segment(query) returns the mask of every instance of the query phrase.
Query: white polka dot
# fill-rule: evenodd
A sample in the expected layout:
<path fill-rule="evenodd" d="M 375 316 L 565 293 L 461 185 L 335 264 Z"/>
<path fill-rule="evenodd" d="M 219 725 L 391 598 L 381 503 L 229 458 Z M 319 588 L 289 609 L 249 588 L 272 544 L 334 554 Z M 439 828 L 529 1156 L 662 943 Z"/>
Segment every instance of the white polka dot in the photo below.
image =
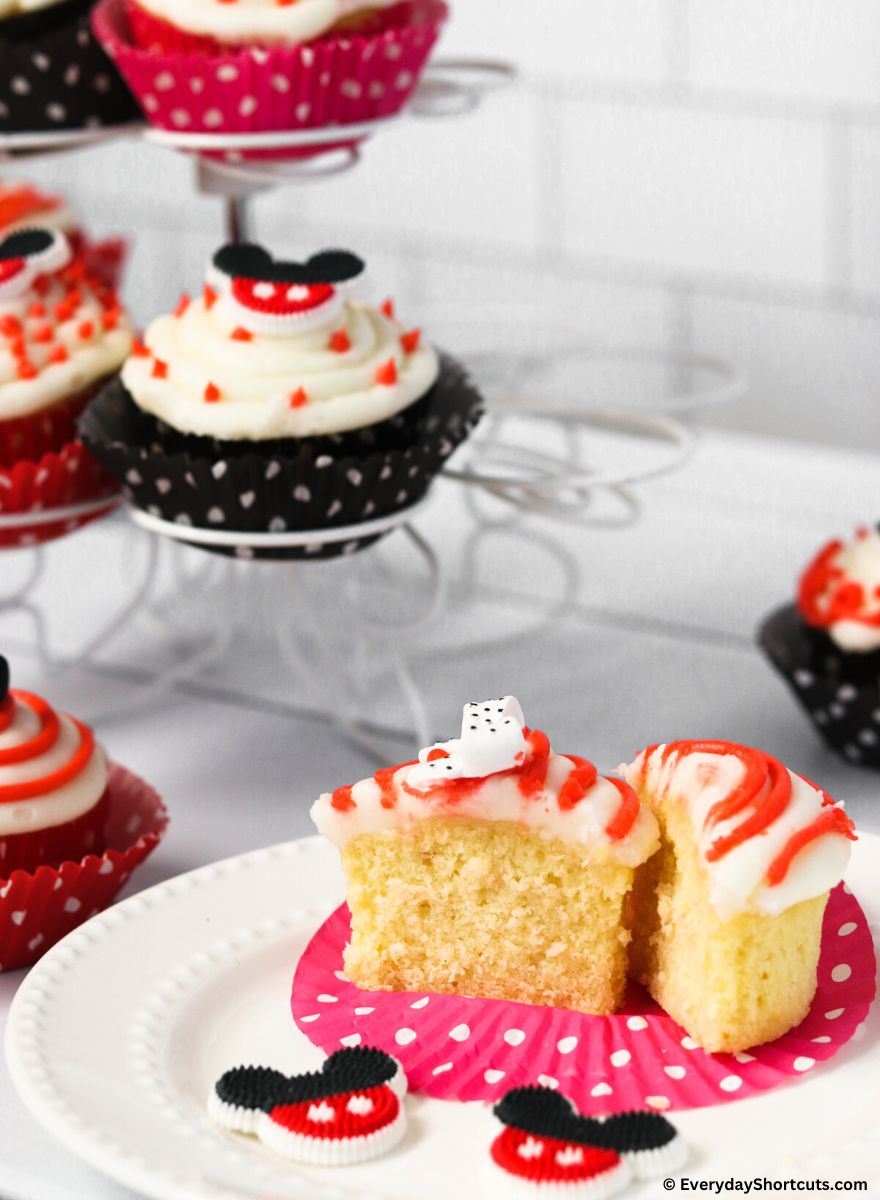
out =
<path fill-rule="evenodd" d="M 719 1086 L 722 1091 L 733 1093 L 741 1088 L 743 1080 L 738 1076 L 734 1075 L 730 1075 L 725 1077 L 720 1081 Z"/>
<path fill-rule="evenodd" d="M 346 1047 L 354 1047 L 360 1044 L 362 1039 L 360 1033 L 354 1033 L 341 1038 L 340 1039 L 340 1044 Z"/>
<path fill-rule="evenodd" d="M 354 80 L 344 80 L 340 86 L 340 93 L 348 98 L 359 98 L 361 94 L 362 90 L 360 83 Z"/>
<path fill-rule="evenodd" d="M 657 1110 L 664 1110 L 670 1107 L 670 1100 L 664 1096 L 646 1096 L 645 1101 L 646 1105 L 651 1108 Z"/>
<path fill-rule="evenodd" d="M 141 99 L 144 108 L 149 112 L 154 113 L 158 111 L 160 104 L 157 98 L 153 95 L 149 93 L 145 93 Z"/>
<path fill-rule="evenodd" d="M 256 498 L 256 493 L 254 491 L 250 491 L 240 494 L 239 499 L 242 508 L 247 509 L 253 506 Z"/>
<path fill-rule="evenodd" d="M 100 73 L 93 78 L 92 84 L 95 90 L 105 95 L 109 90 L 111 85 L 109 77 L 105 73 Z"/>
<path fill-rule="evenodd" d="M 494 1084 L 500 1081 L 505 1075 L 505 1071 L 491 1068 L 484 1071 L 484 1079 L 487 1084 Z"/>
<path fill-rule="evenodd" d="M 222 111 L 216 108 L 211 108 L 205 112 L 202 119 L 205 126 L 209 128 L 216 128 L 222 125 L 224 120 Z"/>
<path fill-rule="evenodd" d="M 258 103 L 255 97 L 251 96 L 246 96 L 240 102 L 238 111 L 241 116 L 246 117 L 253 115 L 256 111 L 258 107 Z"/>
<path fill-rule="evenodd" d="M 590 1092 L 591 1096 L 596 1097 L 611 1095 L 613 1090 L 609 1084 L 602 1082 L 595 1085 Z"/>
<path fill-rule="evenodd" d="M 18 910 L 20 911 L 14 911 L 11 916 L 12 922 L 16 925 L 21 926 L 25 919 L 26 915 L 25 911 Z"/>
<path fill-rule="evenodd" d="M 51 67 L 51 59 L 45 54 L 41 52 L 35 52 L 32 56 L 32 62 L 39 70 L 46 71 Z"/>
<path fill-rule="evenodd" d="M 453 1040 L 460 1042 L 467 1040 L 470 1036 L 470 1029 L 467 1024 L 461 1023 L 453 1028 L 449 1033 L 449 1037 Z"/>
<path fill-rule="evenodd" d="M 549 1088 L 553 1090 L 557 1089 L 559 1086 L 558 1080 L 553 1077 L 543 1074 L 539 1074 L 537 1081 L 541 1086 Z"/>
<path fill-rule="evenodd" d="M 610 1062 L 615 1067 L 621 1067 L 627 1065 L 631 1060 L 631 1054 L 626 1048 L 612 1052 L 610 1056 Z"/>
<path fill-rule="evenodd" d="M 799 1072 L 804 1072 L 812 1068 L 815 1064 L 815 1059 L 808 1056 L 798 1056 L 793 1063 L 793 1068 Z"/>
<path fill-rule="evenodd" d="M 238 77 L 239 73 L 237 68 L 231 64 L 227 64 L 219 67 L 216 73 L 217 79 L 221 82 L 234 82 Z"/>
<path fill-rule="evenodd" d="M 664 1072 L 671 1078 L 677 1080 L 684 1078 L 686 1074 L 686 1069 L 682 1066 L 670 1065 L 672 1066 L 664 1066 Z"/>
<path fill-rule="evenodd" d="M 746 1052 L 737 1052 L 734 1056 L 737 1062 L 744 1065 L 756 1061 L 754 1056 L 751 1055 Z"/>
<path fill-rule="evenodd" d="M 24 95 L 29 94 L 31 90 L 31 86 L 27 79 L 21 76 L 14 76 L 10 82 L 10 88 L 12 92 L 18 95 Z"/>
<path fill-rule="evenodd" d="M 395 1040 L 398 1045 L 404 1046 L 409 1044 L 416 1040 L 417 1036 L 416 1032 L 410 1028 L 405 1027 L 398 1030 L 395 1034 Z"/>
<path fill-rule="evenodd" d="M 38 949 L 44 940 L 44 935 L 41 933 L 37 933 L 27 944 L 27 949 L 32 952 Z"/>
<path fill-rule="evenodd" d="M 181 128 L 188 126 L 191 122 L 191 115 L 186 109 L 180 108 L 176 108 L 171 111 L 170 117 L 172 122 L 176 127 Z"/>
<path fill-rule="evenodd" d="M 391 42 L 385 48 L 385 57 L 391 60 L 399 59 L 402 55 L 403 49 L 398 42 Z"/>
<path fill-rule="evenodd" d="M 67 111 L 65 107 L 59 103 L 50 103 L 46 109 L 46 113 L 50 120 L 59 123 L 65 120 L 67 115 Z"/>
<path fill-rule="evenodd" d="M 322 993 L 317 996 L 318 1002 L 325 1003 L 337 1003 L 339 998 L 332 994 Z"/>
<path fill-rule="evenodd" d="M 627 1027 L 633 1031 L 638 1031 L 646 1029 L 648 1026 L 648 1022 L 643 1016 L 634 1016 L 627 1019 Z"/>
<path fill-rule="evenodd" d="M 857 926 L 855 922 L 847 922 L 838 929 L 838 935 L 842 937 L 848 936 L 856 930 Z"/>
<path fill-rule="evenodd" d="M 290 89 L 290 83 L 286 76 L 275 74 L 270 79 L 270 86 L 279 93 L 287 93 Z"/>
<path fill-rule="evenodd" d="M 519 1029 L 512 1028 L 505 1031 L 503 1039 L 507 1044 L 514 1047 L 520 1045 L 524 1041 L 526 1036 L 525 1032 Z"/>
<path fill-rule="evenodd" d="M 811 1039 L 812 1042 L 818 1044 L 829 1044 L 832 1040 L 829 1036 L 823 1035 Z"/>
<path fill-rule="evenodd" d="M 836 718 L 840 718 L 844 716 L 846 711 L 845 707 L 840 703 L 835 701 L 828 705 L 828 710 L 831 715 Z"/>
<path fill-rule="evenodd" d="M 368 1015 L 374 1012 L 375 1008 L 371 1006 L 361 1006 L 354 1009 L 354 1013 L 359 1016 Z"/>
<path fill-rule="evenodd" d="M 453 1066 L 452 1062 L 448 1062 L 439 1065 L 432 1070 L 432 1075 L 437 1076 L 447 1072 L 451 1070 Z"/>
<path fill-rule="evenodd" d="M 313 65 L 315 57 L 314 52 L 310 47 L 304 47 L 301 52 L 300 57 L 300 61 L 304 66 L 309 67 Z"/>
<path fill-rule="evenodd" d="M 699 1048 L 698 1044 L 694 1039 L 689 1036 L 686 1036 L 681 1039 L 681 1046 L 688 1050 L 695 1050 Z"/>
<path fill-rule="evenodd" d="M 361 472 L 353 468 L 346 472 L 346 477 L 351 484 L 356 487 L 361 484 L 363 477 Z"/>
<path fill-rule="evenodd" d="M 578 1044 L 579 1039 L 575 1036 L 568 1036 L 561 1039 L 557 1042 L 557 1049 L 561 1055 L 566 1055 L 572 1052 Z"/>
<path fill-rule="evenodd" d="M 81 73 L 79 65 L 71 64 L 65 71 L 63 77 L 65 84 L 71 87 L 75 86 L 79 81 Z"/>
<path fill-rule="evenodd" d="M 173 89 L 175 82 L 173 75 L 166 70 L 155 77 L 153 83 L 154 88 L 158 91 L 165 91 Z"/>
<path fill-rule="evenodd" d="M 63 907 L 65 912 L 71 914 L 78 912 L 82 908 L 82 903 L 77 897 L 69 897 L 65 902 Z"/>
<path fill-rule="evenodd" d="M 113 860 L 106 859 L 102 863 L 97 874 L 104 875 L 111 874 L 114 868 Z"/>
<path fill-rule="evenodd" d="M 857 696 L 857 692 L 856 688 L 849 684 L 845 684 L 837 689 L 837 696 L 840 701 L 851 701 Z"/>
<path fill-rule="evenodd" d="M 880 739 L 875 731 L 870 729 L 864 729 L 857 736 L 858 741 L 862 744 L 868 746 L 873 746 L 877 745 Z"/>
<path fill-rule="evenodd" d="M 213 524 L 222 524 L 225 520 L 225 515 L 222 509 L 216 506 L 215 506 L 208 510 L 207 517 L 208 521 Z"/>
<path fill-rule="evenodd" d="M 410 1005 L 411 1009 L 420 1010 L 426 1007 L 430 1001 L 430 996 L 426 996 L 414 1002 Z"/>
<path fill-rule="evenodd" d="M 842 963 L 835 966 L 831 972 L 831 979 L 836 983 L 842 983 L 849 979 L 852 973 L 851 967 L 847 963 Z"/>
<path fill-rule="evenodd" d="M 205 88 L 205 82 L 203 78 L 196 76 L 189 79 L 189 86 L 192 93 L 197 95 L 202 93 Z"/>
<path fill-rule="evenodd" d="M 311 113 L 311 104 L 306 101 L 298 103 L 295 109 L 295 115 L 297 120 L 304 123 L 309 117 Z"/>
<path fill-rule="evenodd" d="M 835 1020 L 839 1018 L 843 1013 L 845 1011 L 844 1008 L 838 1008 L 826 1012 L 824 1017 L 828 1020 Z"/>

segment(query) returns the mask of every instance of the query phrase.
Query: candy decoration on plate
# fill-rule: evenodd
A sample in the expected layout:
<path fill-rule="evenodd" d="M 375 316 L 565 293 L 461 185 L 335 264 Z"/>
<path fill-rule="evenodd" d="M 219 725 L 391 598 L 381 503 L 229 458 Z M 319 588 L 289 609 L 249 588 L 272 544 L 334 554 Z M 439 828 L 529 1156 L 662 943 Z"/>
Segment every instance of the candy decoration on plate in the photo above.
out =
<path fill-rule="evenodd" d="M 541 1196 L 558 1191 L 565 1196 L 598 1198 L 613 1195 L 633 1179 L 651 1179 L 667 1176 L 683 1167 L 688 1149 L 672 1124 L 658 1113 L 633 1111 L 604 1119 L 583 1116 L 563 1094 L 545 1086 L 512 1088 L 492 1110 L 505 1128 L 493 1141 L 490 1151 L 490 1175 L 495 1192 L 514 1195 L 530 1194 L 524 1184 L 531 1184 Z"/>
<path fill-rule="evenodd" d="M 347 1165 L 367 1161 L 388 1151 L 401 1139 L 407 1126 L 402 1102 L 406 1092 L 406 1080 L 399 1062 L 384 1051 L 362 1046 L 339 1050 L 327 1058 L 321 1071 L 290 1077 L 272 1068 L 243 1066 L 227 1070 L 214 1086 L 208 1100 L 208 1114 L 221 1128 L 252 1135 L 279 1154 L 298 1162 L 320 1166 Z"/>

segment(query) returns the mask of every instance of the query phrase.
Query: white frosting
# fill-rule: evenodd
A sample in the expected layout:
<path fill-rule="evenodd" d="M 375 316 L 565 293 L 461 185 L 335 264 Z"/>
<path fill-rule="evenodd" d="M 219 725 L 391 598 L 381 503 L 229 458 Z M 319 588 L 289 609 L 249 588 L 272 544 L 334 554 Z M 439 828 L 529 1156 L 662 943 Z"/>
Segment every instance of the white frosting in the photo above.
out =
<path fill-rule="evenodd" d="M 133 329 L 127 315 L 120 313 L 113 329 L 104 328 L 105 311 L 95 291 L 84 281 L 77 282 L 81 300 L 68 318 L 59 320 L 55 314 L 55 306 L 69 297 L 70 287 L 60 275 L 52 276 L 45 295 L 30 290 L 25 295 L 0 301 L 0 419 L 7 420 L 27 416 L 68 398 L 118 369 L 130 351 Z M 21 378 L 13 347 L 17 339 L 2 332 L 4 318 L 13 318 L 21 324 L 27 358 L 37 372 L 33 378 Z M 51 362 L 52 352 L 60 345 L 66 348 L 68 358 L 62 362 Z M 45 315 L 31 315 L 35 304 L 41 305 Z M 47 327 L 51 327 L 51 338 L 41 341 Z"/>
<path fill-rule="evenodd" d="M 0 19 L 7 17 L 38 11 L 47 8 L 66 2 L 66 0 L 0 0 Z"/>
<path fill-rule="evenodd" d="M 106 755 L 96 742 L 94 751 L 84 769 L 66 784 L 50 793 L 18 802 L 0 803 L 0 837 L 36 831 L 72 821 L 93 807 L 106 790 L 108 773 Z M 60 715 L 60 733 L 54 744 L 46 753 L 23 762 L 0 765 L 0 788 L 42 778 L 65 766 L 78 750 L 81 740 L 79 729 L 69 717 Z M 30 706 L 21 699 L 17 699 L 13 721 L 0 734 L 0 752 L 22 744 L 34 738 L 40 732 L 40 720 Z"/>
<path fill-rule="evenodd" d="M 429 751 L 421 751 L 419 763 L 403 765 L 393 772 L 387 795 L 375 778 L 364 779 L 350 788 L 351 805 L 336 806 L 330 793 L 323 794 L 312 807 L 311 816 L 319 831 L 340 848 L 363 834 L 410 829 L 420 821 L 445 817 L 509 822 L 522 825 L 549 839 L 558 839 L 589 848 L 595 859 L 607 857 L 633 867 L 644 861 L 659 845 L 656 819 L 642 806 L 630 831 L 624 837 L 614 840 L 605 832 L 621 807 L 621 793 L 613 782 L 600 776 L 575 805 L 560 807 L 558 795 L 577 765 L 569 757 L 551 752 L 543 787 L 535 794 L 524 794 L 519 785 L 520 775 L 509 771 L 519 755 L 512 737 L 503 755 L 487 759 L 481 746 L 491 737 L 479 730 L 470 745 L 470 737 L 443 744 L 469 771 L 479 769 L 479 762 L 494 770 L 484 775 L 458 774 L 473 783 L 464 789 L 445 788 L 446 779 L 429 776 L 425 769 Z M 522 733 L 522 712 L 513 696 L 464 708 L 463 727 L 468 736 L 475 712 L 490 706 L 503 712 L 486 714 L 502 724 L 506 719 L 519 720 L 520 738 Z"/>
<path fill-rule="evenodd" d="M 424 790 L 448 780 L 463 778 L 480 778 L 516 767 L 524 761 L 527 752 L 522 709 L 514 697 L 508 696 L 497 700 L 468 704 L 464 707 L 460 739 L 436 744 L 420 751 L 418 764 L 411 769 L 407 781 L 410 787 Z"/>
<path fill-rule="evenodd" d="M 432 387 L 439 370 L 437 354 L 424 343 L 408 354 L 400 343 L 404 328 L 397 321 L 361 303 L 346 301 L 337 317 L 319 326 L 283 336 L 254 335 L 248 342 L 231 337 L 239 323 L 222 298 L 207 307 L 203 296 L 190 303 L 181 316 L 165 315 L 151 322 L 144 339 L 152 355 L 168 367 L 164 379 L 154 375 L 154 357 L 130 357 L 122 372 L 123 382 L 137 404 L 179 431 L 225 439 L 263 440 L 278 437 L 300 437 L 345 432 L 387 419 L 416 401 Z M 376 374 L 393 358 L 398 380 L 389 384 L 376 382 Z M 351 347 L 340 353 L 329 346 L 332 334 L 345 330 Z M 220 399 L 211 403 L 204 401 L 208 384 L 220 390 Z M 307 401 L 295 407 L 290 400 L 301 388 Z"/>
<path fill-rule="evenodd" d="M 848 544 L 842 544 L 830 561 L 831 565 L 842 573 L 837 578 L 830 580 L 824 592 L 813 598 L 812 602 L 820 612 L 827 612 L 839 587 L 854 583 L 862 586 L 865 603 L 847 619 L 836 620 L 824 626 L 831 639 L 844 651 L 862 653 L 880 649 L 880 532 L 870 528 Z"/>
<path fill-rule="evenodd" d="M 811 824 L 823 812 L 822 795 L 802 778 L 790 772 L 792 794 L 785 811 L 760 834 L 737 845 L 717 861 L 706 863 L 710 903 L 724 921 L 746 911 L 776 916 L 797 903 L 823 894 L 839 882 L 850 858 L 850 840 L 839 834 L 828 834 L 813 840 L 794 859 L 782 882 L 771 887 L 765 880 L 768 868 L 794 834 Z M 703 856 L 715 842 L 739 826 L 749 814 L 741 812 L 731 819 L 707 826 L 707 815 L 715 804 L 725 799 L 741 782 L 746 768 L 734 754 L 685 753 L 672 755 L 664 765 L 662 758 L 664 747 L 659 746 L 645 763 L 644 752 L 631 764 L 622 766 L 620 771 L 637 790 L 642 786 L 660 801 L 671 799 L 686 805 L 696 836 L 698 849 Z"/>
<path fill-rule="evenodd" d="M 352 15 L 389 7 L 400 0 L 301 0 L 285 5 L 279 5 L 276 0 L 239 0 L 234 4 L 222 4 L 215 0 L 139 0 L 141 7 L 156 16 L 190 33 L 233 44 L 244 42 L 269 45 L 291 45 L 315 39 Z"/>

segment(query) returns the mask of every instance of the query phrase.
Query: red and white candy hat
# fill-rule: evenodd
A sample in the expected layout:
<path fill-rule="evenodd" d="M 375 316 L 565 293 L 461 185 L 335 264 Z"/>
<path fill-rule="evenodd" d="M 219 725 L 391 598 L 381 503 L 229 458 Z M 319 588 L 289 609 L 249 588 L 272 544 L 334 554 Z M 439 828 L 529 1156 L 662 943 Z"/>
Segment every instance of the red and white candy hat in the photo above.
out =
<path fill-rule="evenodd" d="M 36 278 L 41 275 L 56 273 L 71 261 L 72 251 L 66 238 L 62 232 L 35 228 L 22 230 L 8 235 L 0 243 L 0 302 L 17 299 L 27 294 Z"/>
<path fill-rule="evenodd" d="M 342 308 L 342 292 L 364 273 L 365 265 L 361 259 L 346 251 L 323 251 L 302 262 L 275 260 L 267 250 L 256 244 L 227 244 L 215 254 L 208 275 L 208 284 L 219 292 L 221 304 L 235 324 L 253 334 L 268 336 L 287 336 L 319 327 L 336 319 Z"/>

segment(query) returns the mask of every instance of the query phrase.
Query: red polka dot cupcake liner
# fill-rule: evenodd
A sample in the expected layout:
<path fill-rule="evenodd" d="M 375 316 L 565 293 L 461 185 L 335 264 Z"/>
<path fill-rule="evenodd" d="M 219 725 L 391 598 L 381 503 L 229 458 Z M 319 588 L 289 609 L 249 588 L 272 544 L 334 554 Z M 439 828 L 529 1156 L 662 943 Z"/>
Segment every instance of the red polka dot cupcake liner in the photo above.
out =
<path fill-rule="evenodd" d="M 201 43 L 153 18 L 130 0 L 101 0 L 93 14 L 93 29 L 135 93 L 149 121 L 159 128 L 180 133 L 230 135 L 311 130 L 387 118 L 399 112 L 413 93 L 449 11 L 443 0 L 410 0 L 388 11 L 378 32 L 347 34 L 293 47 L 242 48 L 209 53 L 196 49 Z M 290 158 L 316 153 L 313 148 L 230 151 L 235 158 Z"/>
<path fill-rule="evenodd" d="M 0 20 L 0 134 L 41 133 L 51 131 L 101 127 L 136 121 L 141 115 L 132 94 L 92 32 L 90 24 L 91 0 L 67 0 L 60 4 Z"/>
<path fill-rule="evenodd" d="M 14 869 L 5 880 L 0 877 L 0 972 L 30 965 L 62 938 L 92 916 L 108 907 L 136 868 L 151 854 L 167 829 L 168 815 L 157 793 L 144 782 L 117 764 L 111 764 L 108 786 L 104 852 L 61 862 L 59 866 L 42 865 L 32 872 Z"/>
<path fill-rule="evenodd" d="M 77 422 L 90 400 L 100 392 L 107 382 L 106 376 L 78 392 L 51 406 L 19 418 L 0 419 L 0 469 L 8 469 L 23 461 L 35 463 L 45 455 L 59 452 L 67 445 L 77 440 Z"/>
<path fill-rule="evenodd" d="M 831 750 L 852 764 L 880 770 L 880 652 L 860 654 L 842 652 L 823 631 L 811 628 L 803 619 L 795 605 L 786 605 L 767 618 L 758 632 L 758 642 L 766 656 L 783 678 L 820 737 Z"/>
<path fill-rule="evenodd" d="M 106 790 L 94 806 L 75 820 L 56 826 L 0 838 L 0 879 L 7 879 L 15 869 L 30 872 L 37 870 L 41 865 L 56 866 L 69 859 L 78 859 L 89 853 L 102 853 L 106 843 L 106 830 L 109 811 L 109 795 Z"/>
<path fill-rule="evenodd" d="M 496 1103 L 510 1088 L 536 1084 L 559 1089 L 583 1114 L 593 1116 L 648 1108 L 657 1111 L 699 1108 L 752 1096 L 804 1077 L 836 1054 L 856 1033 L 875 999 L 876 964 L 872 937 L 863 909 L 842 884 L 832 892 L 825 912 L 816 996 L 804 1022 L 776 1041 L 736 1055 L 706 1053 L 641 989 L 633 986 L 622 1011 L 612 1016 L 596 1016 L 545 1006 L 427 993 L 364 991 L 343 978 L 343 950 L 350 937 L 350 913 L 341 905 L 315 934 L 295 968 L 291 1001 L 292 1016 L 300 1032 L 327 1053 L 359 1043 L 383 1049 L 400 1059 L 411 1090 L 442 1099 Z"/>
<path fill-rule="evenodd" d="M 114 482 L 101 465 L 86 449 L 81 441 L 68 442 L 59 452 L 45 454 L 35 461 L 25 460 L 17 462 L 12 467 L 0 467 L 0 517 L 33 513 L 38 514 L 106 496 L 111 497 L 117 490 Z"/>

